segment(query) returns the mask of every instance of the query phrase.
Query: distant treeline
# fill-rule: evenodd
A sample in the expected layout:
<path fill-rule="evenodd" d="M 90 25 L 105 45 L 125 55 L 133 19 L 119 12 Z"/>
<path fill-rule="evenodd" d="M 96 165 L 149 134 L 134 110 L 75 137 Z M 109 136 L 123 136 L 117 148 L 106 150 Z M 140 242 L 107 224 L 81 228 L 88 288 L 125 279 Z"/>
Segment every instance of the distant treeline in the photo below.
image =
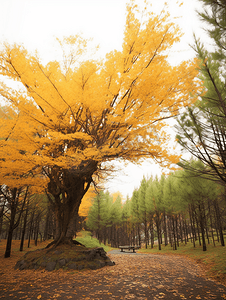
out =
<path fill-rule="evenodd" d="M 204 252 L 207 248 L 207 244 L 211 243 L 220 242 L 224 246 L 223 230 L 226 229 L 226 207 L 225 188 L 217 182 L 208 180 L 194 173 L 183 170 L 174 172 L 168 176 L 164 176 L 142 180 L 139 189 L 135 189 L 131 198 L 122 203 L 122 199 L 119 196 L 113 203 L 113 199 L 108 192 L 100 192 L 93 200 L 93 205 L 91 206 L 86 224 L 87 228 L 92 231 L 101 242 L 108 243 L 115 247 L 122 245 L 140 245 L 153 247 L 155 240 L 160 250 L 162 244 L 166 245 L 170 244 L 175 250 L 181 243 L 193 242 L 195 248 L 197 243 L 203 246 Z M 192 162 L 201 165 L 201 162 Z"/>

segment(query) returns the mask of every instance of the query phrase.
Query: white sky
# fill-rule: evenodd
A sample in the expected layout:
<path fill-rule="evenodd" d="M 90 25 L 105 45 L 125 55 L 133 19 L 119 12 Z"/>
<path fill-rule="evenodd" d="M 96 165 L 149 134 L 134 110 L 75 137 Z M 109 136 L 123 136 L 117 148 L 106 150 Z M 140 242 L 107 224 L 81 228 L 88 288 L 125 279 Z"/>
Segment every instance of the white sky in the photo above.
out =
<path fill-rule="evenodd" d="M 126 15 L 126 0 L 0 0 L 0 9 L 1 13 L 0 22 L 0 42 L 21 43 L 30 51 L 38 50 L 41 56 L 46 60 L 53 60 L 57 55 L 55 37 L 62 38 L 62 37 L 81 33 L 87 38 L 93 38 L 95 43 L 100 45 L 102 57 L 108 52 L 115 49 L 120 49 L 122 43 L 124 27 Z M 180 42 L 172 53 L 171 58 L 173 63 L 188 59 L 194 56 L 194 52 L 190 49 L 189 44 L 193 44 L 193 32 L 203 40 L 203 32 L 197 14 L 194 10 L 201 7 L 199 0 L 183 0 L 184 4 L 179 8 L 176 4 L 177 0 L 149 0 L 155 12 L 160 12 L 163 7 L 165 2 L 168 2 L 170 12 L 173 17 L 181 17 L 176 20 L 185 34 Z M 115 174 L 115 179 L 109 180 L 108 188 L 110 192 L 120 191 L 125 198 L 127 195 L 131 196 L 134 188 L 139 187 L 141 181 L 144 176 L 149 178 L 152 175 L 160 174 L 160 168 L 156 165 L 146 162 L 140 166 L 135 166 L 130 164 L 120 173 Z M 136 3 L 142 4 L 144 0 L 137 0 Z"/>

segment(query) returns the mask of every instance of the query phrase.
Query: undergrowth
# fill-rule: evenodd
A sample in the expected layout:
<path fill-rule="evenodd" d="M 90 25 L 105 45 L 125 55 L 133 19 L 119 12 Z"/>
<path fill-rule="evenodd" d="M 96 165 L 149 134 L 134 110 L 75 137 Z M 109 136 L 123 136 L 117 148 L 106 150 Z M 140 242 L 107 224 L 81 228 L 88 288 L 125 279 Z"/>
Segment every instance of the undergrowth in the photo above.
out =
<path fill-rule="evenodd" d="M 112 248 L 109 246 L 99 242 L 98 239 L 95 238 L 91 236 L 91 233 L 87 231 L 82 231 L 77 234 L 76 240 L 88 248 L 90 248 L 103 247 L 106 252 L 107 252 L 114 248 Z"/>

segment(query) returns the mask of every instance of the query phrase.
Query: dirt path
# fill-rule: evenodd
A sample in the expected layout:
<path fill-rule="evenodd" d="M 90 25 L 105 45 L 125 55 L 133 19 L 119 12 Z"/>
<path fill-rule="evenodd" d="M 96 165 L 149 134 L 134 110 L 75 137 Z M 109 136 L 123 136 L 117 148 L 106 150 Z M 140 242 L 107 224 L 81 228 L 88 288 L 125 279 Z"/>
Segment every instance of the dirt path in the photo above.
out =
<path fill-rule="evenodd" d="M 140 300 L 149 299 L 153 300 L 162 299 L 172 300 L 181 299 L 226 299 L 226 287 L 215 282 L 208 280 L 203 277 L 203 270 L 191 260 L 175 256 L 161 255 L 120 253 L 119 251 L 113 251 L 108 254 L 117 265 L 97 270 L 79 272 L 70 272 L 56 271 L 52 272 L 42 271 L 15 271 L 9 267 L 8 271 L 0 274 L 0 300 L 28 299 L 26 300 L 41 299 L 45 300 L 56 299 L 62 300 L 69 299 L 104 299 L 136 299 Z"/>

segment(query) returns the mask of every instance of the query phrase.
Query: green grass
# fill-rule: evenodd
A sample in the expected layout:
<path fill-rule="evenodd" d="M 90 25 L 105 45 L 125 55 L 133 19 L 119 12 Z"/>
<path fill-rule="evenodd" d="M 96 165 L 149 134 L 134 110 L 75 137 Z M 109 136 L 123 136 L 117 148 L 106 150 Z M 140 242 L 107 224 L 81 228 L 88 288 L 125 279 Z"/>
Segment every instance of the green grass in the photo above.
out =
<path fill-rule="evenodd" d="M 169 245 L 166 246 L 162 245 L 162 250 L 158 250 L 158 245 L 155 245 L 153 249 L 148 245 L 148 249 L 143 248 L 135 252 L 142 253 L 158 254 L 181 255 L 193 259 L 197 262 L 202 264 L 206 267 L 207 271 L 207 276 L 211 277 L 219 281 L 226 283 L 226 247 L 222 247 L 217 241 L 215 248 L 212 243 L 207 245 L 207 251 L 203 251 L 201 245 L 200 247 L 197 241 L 195 249 L 192 242 L 191 244 L 190 242 L 186 244 L 181 243 L 179 247 L 175 250 Z M 92 248 L 99 247 L 103 247 L 106 252 L 110 251 L 112 248 L 99 243 L 97 239 L 91 237 L 91 233 L 87 231 L 81 231 L 76 239 L 78 241 L 87 247 Z"/>
<path fill-rule="evenodd" d="M 81 231 L 76 238 L 77 241 L 81 243 L 88 248 L 90 248 L 103 247 L 106 252 L 107 252 L 114 248 L 112 248 L 109 246 L 105 245 L 102 243 L 100 244 L 98 240 L 95 238 L 91 237 L 91 233 L 87 231 Z"/>
<path fill-rule="evenodd" d="M 173 250 L 173 248 L 169 245 L 166 246 L 162 245 L 162 250 L 158 250 L 158 246 L 156 244 L 152 250 L 148 245 L 148 249 L 141 249 L 136 252 L 144 253 L 161 254 L 182 255 L 193 259 L 200 263 L 204 264 L 207 268 L 207 275 L 216 279 L 222 278 L 226 278 L 226 247 L 222 247 L 220 243 L 216 243 L 216 247 L 212 244 L 207 244 L 207 251 L 203 251 L 201 246 L 199 246 L 197 242 L 195 249 L 192 242 L 187 244 L 180 244 L 177 250 Z"/>

